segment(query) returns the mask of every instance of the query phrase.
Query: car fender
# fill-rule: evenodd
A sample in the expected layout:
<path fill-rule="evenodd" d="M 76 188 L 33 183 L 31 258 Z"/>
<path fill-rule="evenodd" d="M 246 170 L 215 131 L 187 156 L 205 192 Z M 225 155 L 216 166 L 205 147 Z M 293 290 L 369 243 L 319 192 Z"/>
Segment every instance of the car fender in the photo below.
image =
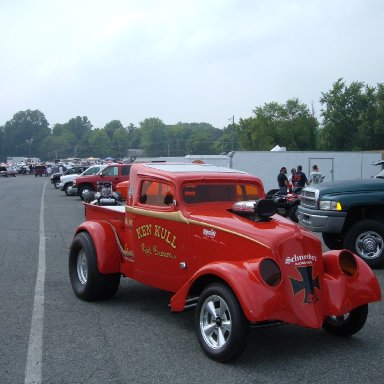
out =
<path fill-rule="evenodd" d="M 171 299 L 171 310 L 176 313 L 185 309 L 186 300 L 190 293 L 192 286 L 200 280 L 206 278 L 210 281 L 216 281 L 219 279 L 225 282 L 232 290 L 238 299 L 240 304 L 247 319 L 252 322 L 268 320 L 272 309 L 269 305 L 271 298 L 275 297 L 279 288 L 269 286 L 263 282 L 254 269 L 249 267 L 249 262 L 217 262 L 206 265 L 197 271 L 174 295 Z M 258 264 L 262 259 L 253 261 Z"/>
<path fill-rule="evenodd" d="M 323 253 L 324 269 L 324 287 L 323 291 L 325 299 L 327 315 L 341 315 L 346 313 L 359 306 L 364 304 L 381 300 L 381 289 L 378 281 L 375 275 L 369 266 L 360 258 L 354 255 L 357 265 L 357 273 L 353 276 L 347 276 L 341 269 L 339 262 L 340 253 L 345 250 L 335 250 Z"/>
<path fill-rule="evenodd" d="M 120 269 L 121 253 L 118 244 L 119 240 L 112 224 L 111 224 L 106 221 L 85 221 L 77 229 L 75 235 L 81 232 L 86 232 L 91 236 L 95 249 L 97 258 L 98 272 L 107 274 L 112 273 L 119 273 Z"/>

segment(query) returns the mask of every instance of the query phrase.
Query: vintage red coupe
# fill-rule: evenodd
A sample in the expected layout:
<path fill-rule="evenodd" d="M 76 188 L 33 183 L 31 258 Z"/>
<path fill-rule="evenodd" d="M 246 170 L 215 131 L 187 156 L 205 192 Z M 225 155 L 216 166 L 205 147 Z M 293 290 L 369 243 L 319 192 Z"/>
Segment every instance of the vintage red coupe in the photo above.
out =
<path fill-rule="evenodd" d="M 227 168 L 201 164 L 143 163 L 132 165 L 128 192 L 125 206 L 101 206 L 85 204 L 86 221 L 77 228 L 69 252 L 69 275 L 74 292 L 79 298 L 89 301 L 109 298 L 117 292 L 121 276 L 171 292 L 170 311 L 179 312 L 195 306 L 195 322 L 198 339 L 203 350 L 212 359 L 223 362 L 236 358 L 245 348 L 250 327 L 286 323 L 311 328 L 323 328 L 327 331 L 342 336 L 349 336 L 359 331 L 365 324 L 368 312 L 368 303 L 381 300 L 381 289 L 375 276 L 366 263 L 346 249 L 322 253 L 321 243 L 314 235 L 287 219 L 277 214 L 273 200 L 264 199 L 265 193 L 261 181 L 253 175 Z"/>

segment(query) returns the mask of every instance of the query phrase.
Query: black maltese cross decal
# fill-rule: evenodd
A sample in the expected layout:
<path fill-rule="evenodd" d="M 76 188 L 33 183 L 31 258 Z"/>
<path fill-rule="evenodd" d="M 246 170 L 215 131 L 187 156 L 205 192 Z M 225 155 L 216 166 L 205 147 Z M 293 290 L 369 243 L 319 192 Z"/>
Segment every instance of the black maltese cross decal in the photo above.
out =
<path fill-rule="evenodd" d="M 290 279 L 293 290 L 294 295 L 303 290 L 305 290 L 304 301 L 302 302 L 308 304 L 317 302 L 319 300 L 316 294 L 315 289 L 316 288 L 320 289 L 319 278 L 317 275 L 314 279 L 312 276 L 312 266 L 305 267 L 298 267 L 297 269 L 301 276 L 303 280 L 297 280 L 291 277 Z"/>

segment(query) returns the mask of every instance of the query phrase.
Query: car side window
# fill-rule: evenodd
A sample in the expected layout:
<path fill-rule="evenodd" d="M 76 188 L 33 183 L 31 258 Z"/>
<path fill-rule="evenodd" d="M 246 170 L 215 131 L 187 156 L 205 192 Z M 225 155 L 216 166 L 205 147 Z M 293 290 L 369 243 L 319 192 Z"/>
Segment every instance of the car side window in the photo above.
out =
<path fill-rule="evenodd" d="M 168 207 L 173 205 L 175 193 L 174 189 L 172 186 L 162 182 L 145 180 L 141 186 L 140 197 L 139 199 L 140 203 L 154 206 L 163 207 Z"/>

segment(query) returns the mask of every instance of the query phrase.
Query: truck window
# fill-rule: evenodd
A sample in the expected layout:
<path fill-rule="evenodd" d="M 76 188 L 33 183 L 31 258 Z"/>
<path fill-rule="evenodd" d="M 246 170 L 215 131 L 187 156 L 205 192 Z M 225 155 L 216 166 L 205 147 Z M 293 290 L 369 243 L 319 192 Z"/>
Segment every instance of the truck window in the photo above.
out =
<path fill-rule="evenodd" d="M 147 180 L 142 182 L 140 196 L 139 201 L 144 204 L 163 207 L 172 206 L 175 194 L 173 187 L 165 183 L 157 181 L 151 181 Z"/>
<path fill-rule="evenodd" d="M 188 183 L 183 186 L 182 191 L 182 195 L 183 201 L 187 204 L 196 204 L 210 202 L 234 202 L 244 200 L 257 200 L 260 194 L 260 190 L 259 186 L 254 184 L 234 183 L 224 183 L 216 184 L 212 183 L 202 184 L 196 184 Z"/>
<path fill-rule="evenodd" d="M 103 174 L 106 176 L 118 176 L 118 167 L 116 166 L 112 166 L 114 167 L 109 167 L 104 170 L 106 171 L 103 171 Z"/>

